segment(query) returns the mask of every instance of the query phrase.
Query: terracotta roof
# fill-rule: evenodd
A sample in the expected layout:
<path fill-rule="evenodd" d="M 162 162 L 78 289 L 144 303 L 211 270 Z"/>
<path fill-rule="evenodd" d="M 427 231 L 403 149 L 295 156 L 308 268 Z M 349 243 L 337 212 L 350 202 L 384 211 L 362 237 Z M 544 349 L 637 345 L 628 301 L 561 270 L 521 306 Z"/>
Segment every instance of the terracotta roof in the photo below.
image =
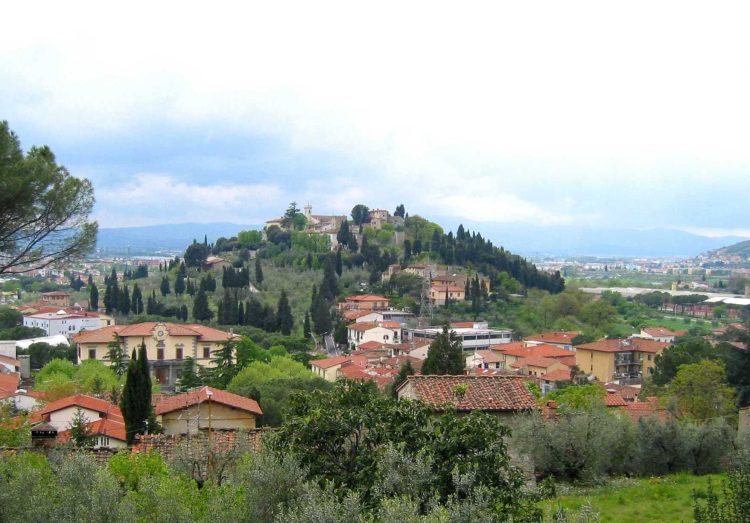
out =
<path fill-rule="evenodd" d="M 490 350 L 497 351 L 505 352 L 511 349 L 519 349 L 517 348 L 523 349 L 526 347 L 523 341 L 515 341 L 513 342 L 505 343 L 501 344 L 493 345 L 489 347 Z"/>
<path fill-rule="evenodd" d="M 541 380 L 553 382 L 558 381 L 571 381 L 571 374 L 570 370 L 566 369 L 557 369 L 541 376 L 540 378 Z"/>
<path fill-rule="evenodd" d="M 434 408 L 440 410 L 446 405 L 451 405 L 461 411 L 481 410 L 486 411 L 523 411 L 537 408 L 536 403 L 533 396 L 526 387 L 524 378 L 519 376 L 410 376 L 397 390 L 402 390 L 410 384 L 417 398 Z M 455 395 L 457 385 L 467 385 L 465 393 L 460 396 Z"/>
<path fill-rule="evenodd" d="M 369 342 L 362 343 L 358 346 L 359 350 L 363 350 L 376 349 L 380 348 L 384 346 L 384 344 L 376 341 L 367 341 Z"/>
<path fill-rule="evenodd" d="M 115 333 L 120 337 L 147 337 L 152 336 L 154 329 L 161 322 L 145 322 L 131 325 L 115 325 L 93 330 L 85 331 L 79 333 L 72 338 L 75 343 L 107 343 L 111 341 Z M 199 324 L 179 324 L 164 322 L 163 324 L 170 336 L 190 336 L 198 338 L 202 341 L 225 341 L 237 336 L 232 334 Z"/>
<path fill-rule="evenodd" d="M 12 396 L 18 388 L 20 380 L 20 374 L 13 372 L 2 372 L 0 375 L 0 393 L 4 392 L 11 393 Z"/>
<path fill-rule="evenodd" d="M 355 320 L 360 317 L 366 316 L 366 315 L 374 313 L 376 311 L 364 310 L 347 310 L 342 313 L 343 318 L 347 320 L 347 321 L 351 321 Z"/>
<path fill-rule="evenodd" d="M 124 421 L 119 407 L 106 400 L 82 394 L 75 395 L 66 397 L 50 403 L 44 408 L 34 412 L 29 415 L 29 421 L 32 422 L 44 420 L 46 415 L 73 406 L 98 412 L 100 416 L 116 420 L 122 422 Z"/>
<path fill-rule="evenodd" d="M 164 396 L 155 407 L 155 413 L 158 415 L 179 410 L 208 401 L 209 397 L 208 392 L 211 391 L 211 402 L 217 403 L 258 415 L 262 415 L 262 411 L 259 405 L 255 400 L 247 398 L 222 390 L 206 386 L 181 394 L 173 396 Z"/>
<path fill-rule="evenodd" d="M 92 436 L 103 435 L 122 441 L 126 441 L 126 428 L 124 422 L 113 419 L 104 418 L 88 423 L 87 425 Z M 58 433 L 57 440 L 62 443 L 68 441 L 70 437 L 70 430 L 66 430 Z"/>
<path fill-rule="evenodd" d="M 365 380 L 369 380 L 374 378 L 373 374 L 368 374 L 363 368 L 357 365 L 353 364 L 349 362 L 348 364 L 345 363 L 338 371 L 339 375 L 347 379 Z"/>
<path fill-rule="evenodd" d="M 582 333 L 576 331 L 564 332 L 556 332 L 545 332 L 526 337 L 524 340 L 556 344 L 572 344 L 573 339 Z"/>
<path fill-rule="evenodd" d="M 518 375 L 514 372 L 503 369 L 487 368 L 489 369 L 478 368 L 474 368 L 467 371 L 467 375 L 486 376 L 512 376 L 517 377 Z"/>
<path fill-rule="evenodd" d="M 671 344 L 666 342 L 662 342 L 640 338 L 630 338 L 626 339 L 606 339 L 584 344 L 578 345 L 576 350 L 589 350 L 601 352 L 620 352 L 635 351 L 657 353 Z"/>
<path fill-rule="evenodd" d="M 362 332 L 376 328 L 379 326 L 377 322 L 363 322 L 359 323 L 350 324 L 347 328 L 352 330 Z"/>
<path fill-rule="evenodd" d="M 326 369 L 334 366 L 343 364 L 345 362 L 349 361 L 349 356 L 336 356 L 334 357 L 316 360 L 311 360 L 310 364 L 315 366 L 319 368 Z"/>
<path fill-rule="evenodd" d="M 485 362 L 490 363 L 496 363 L 505 361 L 504 355 L 499 354 L 495 351 L 489 350 L 477 350 L 476 355 L 480 356 Z"/>
<path fill-rule="evenodd" d="M 572 351 L 560 348 L 556 346 L 544 344 L 534 346 L 534 345 L 526 347 L 519 347 L 514 344 L 506 344 L 509 345 L 515 345 L 506 349 L 501 346 L 494 350 L 504 353 L 504 354 L 521 358 L 535 356 L 533 357 L 554 358 L 568 358 L 575 355 Z"/>
<path fill-rule="evenodd" d="M 389 301 L 386 297 L 378 295 L 352 295 L 345 298 L 346 301 L 366 302 L 373 301 Z"/>
<path fill-rule="evenodd" d="M 466 321 L 464 322 L 453 322 L 449 325 L 454 328 L 473 328 L 475 323 L 470 321 Z"/>
<path fill-rule="evenodd" d="M 403 326 L 400 322 L 394 321 L 384 321 L 380 323 L 380 326 L 391 329 L 399 329 Z"/>
<path fill-rule="evenodd" d="M 603 398 L 604 404 L 608 407 L 624 407 L 629 404 L 625 400 L 620 394 L 616 393 L 612 393 L 608 392 Z"/>
<path fill-rule="evenodd" d="M 521 368 L 525 366 L 532 366 L 536 367 L 547 368 L 555 364 L 562 364 L 559 360 L 551 358 L 546 358 L 538 356 L 529 356 L 529 357 L 518 360 L 510 364 L 511 367 L 517 368 Z"/>
<path fill-rule="evenodd" d="M 20 367 L 20 361 L 17 359 L 15 359 L 5 355 L 0 355 L 0 363 L 2 363 L 16 367 Z"/>
<path fill-rule="evenodd" d="M 672 336 L 672 337 L 676 335 L 676 333 L 666 328 L 660 327 L 648 327 L 641 330 L 652 337 L 668 337 Z"/>

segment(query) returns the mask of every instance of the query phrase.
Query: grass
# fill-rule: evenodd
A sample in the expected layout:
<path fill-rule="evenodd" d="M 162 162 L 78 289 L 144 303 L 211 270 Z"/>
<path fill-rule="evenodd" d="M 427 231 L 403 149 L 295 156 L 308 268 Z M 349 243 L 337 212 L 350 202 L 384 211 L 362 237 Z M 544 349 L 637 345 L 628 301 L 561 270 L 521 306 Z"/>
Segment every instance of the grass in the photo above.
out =
<path fill-rule="evenodd" d="M 720 475 L 696 476 L 688 474 L 679 474 L 662 477 L 637 479 L 621 479 L 610 482 L 605 486 L 586 488 L 573 488 L 570 493 L 561 493 L 559 487 L 557 499 L 546 500 L 540 503 L 545 515 L 545 521 L 552 521 L 552 515 L 559 503 L 568 513 L 577 512 L 588 502 L 599 515 L 601 523 L 614 522 L 622 523 L 659 522 L 693 522 L 693 491 L 705 492 L 710 478 L 715 487 L 720 485 L 724 476 Z"/>

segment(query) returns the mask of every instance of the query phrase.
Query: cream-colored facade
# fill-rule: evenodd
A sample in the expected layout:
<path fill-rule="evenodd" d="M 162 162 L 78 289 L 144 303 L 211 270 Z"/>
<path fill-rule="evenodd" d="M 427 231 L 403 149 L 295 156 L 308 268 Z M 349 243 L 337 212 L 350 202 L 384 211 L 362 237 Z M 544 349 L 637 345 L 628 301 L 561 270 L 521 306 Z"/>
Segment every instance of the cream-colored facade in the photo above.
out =
<path fill-rule="evenodd" d="M 162 414 L 156 418 L 163 427 L 165 434 L 178 434 L 197 433 L 200 429 L 209 429 L 209 418 L 211 430 L 248 429 L 256 429 L 256 417 L 253 413 L 214 402 L 209 406 L 208 402 L 199 403 L 182 409 Z"/>

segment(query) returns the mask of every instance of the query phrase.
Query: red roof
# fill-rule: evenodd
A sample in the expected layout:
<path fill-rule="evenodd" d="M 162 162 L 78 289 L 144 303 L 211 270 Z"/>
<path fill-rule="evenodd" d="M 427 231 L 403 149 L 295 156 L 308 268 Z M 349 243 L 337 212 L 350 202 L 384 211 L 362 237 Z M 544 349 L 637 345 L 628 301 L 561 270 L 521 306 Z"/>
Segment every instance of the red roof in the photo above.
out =
<path fill-rule="evenodd" d="M 190 336 L 195 337 L 202 341 L 226 341 L 237 336 L 232 334 L 199 324 L 178 324 L 166 322 L 145 322 L 131 325 L 114 325 L 93 330 L 83 331 L 73 337 L 74 343 L 109 343 L 116 333 L 119 337 L 152 337 L 155 327 L 162 323 L 170 336 Z"/>
<path fill-rule="evenodd" d="M 607 407 L 624 407 L 629 404 L 625 400 L 620 394 L 612 392 L 612 393 L 608 392 L 604 398 L 604 402 Z"/>
<path fill-rule="evenodd" d="M 60 410 L 71 407 L 77 407 L 94 411 L 100 414 L 101 417 L 108 418 L 121 422 L 124 422 L 122 414 L 118 406 L 106 400 L 82 394 L 75 395 L 66 397 L 50 403 L 44 408 L 30 414 L 29 419 L 32 423 L 44 420 L 47 415 Z"/>
<path fill-rule="evenodd" d="M 454 406 L 457 410 L 466 411 L 474 410 L 511 412 L 528 410 L 538 408 L 534 398 L 527 388 L 523 376 L 437 376 L 433 375 L 425 376 L 414 375 L 408 377 L 406 381 L 399 387 L 399 391 L 410 385 L 416 397 L 430 406 L 439 410 L 448 405 Z M 462 394 L 456 393 L 459 385 L 465 385 L 467 390 Z"/>
<path fill-rule="evenodd" d="M 375 311 L 365 310 L 347 310 L 342 312 L 342 316 L 348 321 L 353 321 L 360 317 L 365 316 L 369 314 L 373 314 Z"/>
<path fill-rule="evenodd" d="M 350 360 L 349 356 L 336 356 L 334 357 L 316 360 L 311 360 L 310 364 L 315 366 L 319 368 L 326 369 L 338 365 L 340 365 Z"/>
<path fill-rule="evenodd" d="M 507 355 L 523 358 L 532 356 L 546 358 L 568 358 L 575 355 L 572 351 L 560 348 L 556 346 L 544 344 L 534 346 L 534 345 L 526 347 L 519 347 L 515 344 L 511 344 L 515 346 L 507 349 L 503 349 L 502 346 L 497 346 L 496 350 Z"/>
<path fill-rule="evenodd" d="M 516 361 L 510 364 L 511 367 L 517 368 L 521 368 L 525 366 L 532 366 L 536 367 L 547 368 L 555 364 L 562 364 L 559 360 L 551 358 L 546 358 L 538 356 L 531 356 Z"/>
<path fill-rule="evenodd" d="M 367 294 L 369 295 L 353 295 L 346 297 L 346 301 L 364 302 L 377 301 L 389 301 L 386 297 L 378 295 L 373 295 Z"/>
<path fill-rule="evenodd" d="M 20 361 L 17 359 L 15 359 L 5 355 L 0 355 L 0 363 L 2 363 L 16 367 L 16 368 L 20 366 Z"/>
<path fill-rule="evenodd" d="M 545 332 L 526 337 L 523 340 L 547 343 L 558 344 L 565 344 L 567 345 L 572 344 L 572 340 L 582 333 L 575 331 L 566 332 L 562 331 L 555 331 L 553 332 Z"/>
<path fill-rule="evenodd" d="M 653 337 L 675 337 L 676 333 L 667 328 L 659 327 L 648 327 L 642 329 L 645 333 Z"/>
<path fill-rule="evenodd" d="M 634 337 L 626 339 L 606 339 L 584 344 L 577 346 L 577 350 L 589 350 L 601 352 L 619 352 L 638 351 L 643 352 L 658 353 L 670 345 L 670 343 Z"/>
<path fill-rule="evenodd" d="M 449 325 L 454 328 L 473 328 L 474 326 L 474 322 L 468 321 L 464 321 L 466 322 L 453 322 Z"/>
<path fill-rule="evenodd" d="M 541 376 L 540 378 L 541 380 L 553 382 L 558 381 L 571 381 L 571 374 L 570 370 L 566 369 L 557 369 Z"/>
<path fill-rule="evenodd" d="M 182 409 L 208 401 L 209 397 L 208 391 L 211 391 L 211 402 L 220 404 L 259 415 L 263 414 L 259 404 L 254 400 L 222 390 L 206 386 L 182 394 L 171 396 L 163 396 L 155 406 L 155 414 L 160 415 Z"/>
<path fill-rule="evenodd" d="M 380 348 L 384 346 L 384 344 L 379 342 L 373 341 L 370 341 L 362 343 L 358 346 L 359 350 L 363 350 L 376 349 Z"/>
<path fill-rule="evenodd" d="M 526 347 L 523 341 L 516 341 L 514 342 L 504 343 L 490 346 L 489 349 L 494 351 L 498 351 L 505 352 L 511 349 L 518 349 L 518 348 L 522 349 Z"/>
<path fill-rule="evenodd" d="M 4 372 L 0 374 L 0 399 L 4 399 L 8 397 L 13 396 L 18 388 L 20 380 L 20 374 L 16 373 L 10 373 Z"/>
<path fill-rule="evenodd" d="M 108 418 L 104 418 L 88 423 L 87 425 L 92 436 L 103 435 L 122 441 L 126 441 L 126 428 L 124 422 Z M 57 437 L 58 441 L 64 443 L 70 438 L 70 430 L 66 430 L 62 432 L 59 432 Z"/>
<path fill-rule="evenodd" d="M 504 355 L 496 353 L 498 351 L 486 350 L 477 350 L 475 354 L 482 358 L 484 362 L 491 363 L 496 363 L 505 361 Z"/>

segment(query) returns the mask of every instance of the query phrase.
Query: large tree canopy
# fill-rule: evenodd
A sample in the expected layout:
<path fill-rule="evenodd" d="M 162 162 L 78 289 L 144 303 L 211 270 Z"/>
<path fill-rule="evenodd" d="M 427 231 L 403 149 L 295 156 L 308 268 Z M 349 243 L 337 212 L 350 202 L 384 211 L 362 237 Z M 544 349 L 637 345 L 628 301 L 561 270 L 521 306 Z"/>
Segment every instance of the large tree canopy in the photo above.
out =
<path fill-rule="evenodd" d="M 91 251 L 96 244 L 97 222 L 87 220 L 94 204 L 93 188 L 89 180 L 76 178 L 70 175 L 66 169 L 56 163 L 54 154 L 47 146 L 33 147 L 24 155 L 18 137 L 10 130 L 7 122 L 1 121 L 0 126 L 0 274 L 7 272 L 26 272 L 83 255 Z"/>

